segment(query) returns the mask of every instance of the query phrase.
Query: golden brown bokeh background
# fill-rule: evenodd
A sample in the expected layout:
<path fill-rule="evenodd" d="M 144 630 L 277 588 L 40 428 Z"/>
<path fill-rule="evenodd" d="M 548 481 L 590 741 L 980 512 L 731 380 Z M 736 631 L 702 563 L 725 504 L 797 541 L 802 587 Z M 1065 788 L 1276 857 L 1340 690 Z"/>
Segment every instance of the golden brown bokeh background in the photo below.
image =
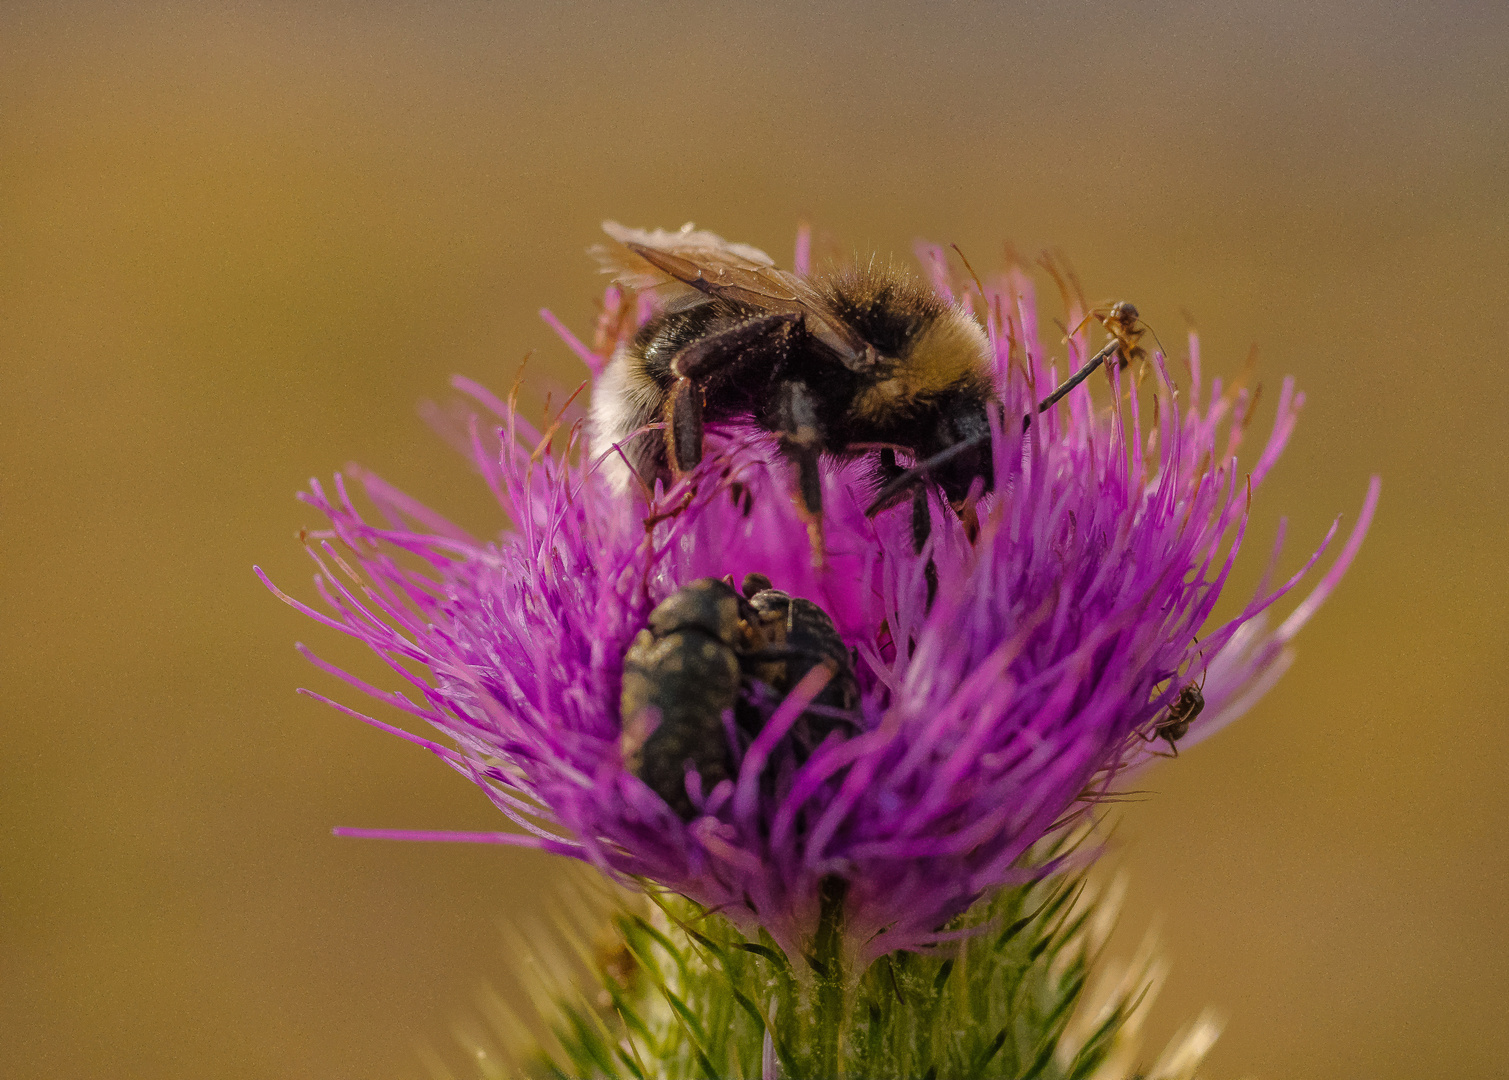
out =
<path fill-rule="evenodd" d="M 958 4 L 23 3 L 0 6 L 0 364 L 3 368 L 4 733 L 0 1073 L 8 1077 L 419 1077 L 418 1043 L 456 1057 L 449 1029 L 509 967 L 496 924 L 542 910 L 557 863 L 532 853 L 332 839 L 331 825 L 486 829 L 498 823 L 481 796 L 428 755 L 294 695 L 295 686 L 333 687 L 292 653 L 300 637 L 365 672 L 374 667 L 265 593 L 251 564 L 309 596 L 295 489 L 355 458 L 481 530 L 499 527 L 479 485 L 415 414 L 458 371 L 504 387 L 529 348 L 541 375 L 576 381 L 574 363 L 534 314 L 543 304 L 584 328 L 599 281 L 583 253 L 603 216 L 671 228 L 688 219 L 788 258 L 795 219 L 808 214 L 862 249 L 906 254 L 915 235 L 956 242 L 989 266 L 1003 243 L 1067 251 L 1094 297 L 1134 298 L 1167 342 L 1194 312 L 1213 368 L 1232 373 L 1256 341 L 1267 380 L 1295 372 L 1310 398 L 1291 449 L 1256 506 L 1259 542 L 1289 513 L 1292 567 L 1340 511 L 1353 521 L 1370 472 L 1384 474 L 1384 503 L 1359 563 L 1303 638 L 1297 667 L 1250 717 L 1147 779 L 1156 796 L 1128 811 L 1112 857 L 1131 870 L 1127 944 L 1160 912 L 1175 972 L 1152 1022 L 1158 1040 L 1208 1002 L 1231 1014 L 1210 1077 L 1499 1077 L 1509 1050 L 1509 831 L 1505 573 L 1509 304 L 1509 20 L 1502 3 Z"/>

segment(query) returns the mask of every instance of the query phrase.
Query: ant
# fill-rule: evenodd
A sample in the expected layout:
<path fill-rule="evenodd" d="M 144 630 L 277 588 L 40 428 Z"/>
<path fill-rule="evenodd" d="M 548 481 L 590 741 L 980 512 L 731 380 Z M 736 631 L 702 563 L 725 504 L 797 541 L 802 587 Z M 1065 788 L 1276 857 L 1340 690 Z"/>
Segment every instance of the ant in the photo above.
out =
<path fill-rule="evenodd" d="M 1147 737 L 1149 742 L 1163 737 L 1168 743 L 1174 758 L 1178 756 L 1177 741 L 1186 735 L 1190 726 L 1204 708 L 1203 686 L 1208 672 L 1208 667 L 1202 676 L 1199 686 L 1192 682 L 1184 687 L 1163 718 L 1154 724 L 1151 734 Z"/>

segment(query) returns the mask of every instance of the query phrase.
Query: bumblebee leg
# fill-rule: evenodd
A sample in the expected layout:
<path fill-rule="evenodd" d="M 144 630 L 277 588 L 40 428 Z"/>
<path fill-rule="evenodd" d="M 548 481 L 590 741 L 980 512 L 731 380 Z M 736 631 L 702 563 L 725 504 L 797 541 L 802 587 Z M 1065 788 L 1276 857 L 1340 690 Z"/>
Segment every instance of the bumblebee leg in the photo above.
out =
<path fill-rule="evenodd" d="M 931 517 L 928 501 L 928 490 L 925 484 L 919 483 L 912 488 L 911 534 L 914 552 L 920 556 L 931 533 Z M 930 556 L 924 568 L 924 576 L 927 588 L 925 611 L 930 612 L 936 598 L 939 582 L 935 560 Z"/>
<path fill-rule="evenodd" d="M 802 316 L 797 313 L 785 313 L 755 318 L 724 331 L 701 338 L 682 349 L 671 359 L 670 368 L 676 379 L 671 391 L 666 424 L 669 463 L 677 475 L 690 471 L 701 460 L 703 452 L 703 426 L 701 382 L 758 358 L 768 359 L 770 350 Z"/>
<path fill-rule="evenodd" d="M 927 482 L 935 469 L 947 462 L 955 459 L 985 444 L 991 438 L 989 430 L 982 433 L 968 436 L 910 468 L 901 472 L 882 487 L 865 511 L 867 516 L 872 516 L 900 502 L 913 487 Z M 1024 431 L 1031 418 L 1030 413 L 1024 420 Z M 882 471 L 886 461 L 882 457 Z"/>
<path fill-rule="evenodd" d="M 824 542 L 822 527 L 822 497 L 818 450 L 803 450 L 797 454 L 789 454 L 797 467 L 797 484 L 798 508 L 806 523 L 813 554 L 814 565 L 821 566 L 823 562 Z"/>
<path fill-rule="evenodd" d="M 881 449 L 871 471 L 879 494 L 866 509 L 866 515 L 871 517 L 897 504 L 909 494 L 909 485 L 896 483 L 908 474 L 908 470 L 898 463 L 894 449 L 888 447 Z"/>
<path fill-rule="evenodd" d="M 730 482 L 729 487 L 729 492 L 733 503 L 739 510 L 742 516 L 747 518 L 753 510 L 753 496 L 748 487 L 738 482 Z"/>
<path fill-rule="evenodd" d="M 781 313 L 754 318 L 726 330 L 699 338 L 679 351 L 670 361 L 670 369 L 676 376 L 699 381 L 732 367 L 757 358 L 768 358 L 768 349 L 802 319 L 801 313 Z"/>
<path fill-rule="evenodd" d="M 927 487 L 919 483 L 913 488 L 912 497 L 911 530 L 914 552 L 920 555 L 930 535 L 931 525 L 931 515 L 929 511 Z"/>
<path fill-rule="evenodd" d="M 817 414 L 815 397 L 805 383 L 789 382 L 781 385 L 777 392 L 778 435 L 783 453 L 792 463 L 797 472 L 796 498 L 799 511 L 807 524 L 815 565 L 821 565 L 823 560 L 822 503 L 820 456 L 825 441 Z"/>
<path fill-rule="evenodd" d="M 703 450 L 703 424 L 701 394 L 699 389 L 690 378 L 678 378 L 673 386 L 668 408 L 666 431 L 669 461 L 675 474 L 679 476 L 695 467 L 701 459 Z"/>

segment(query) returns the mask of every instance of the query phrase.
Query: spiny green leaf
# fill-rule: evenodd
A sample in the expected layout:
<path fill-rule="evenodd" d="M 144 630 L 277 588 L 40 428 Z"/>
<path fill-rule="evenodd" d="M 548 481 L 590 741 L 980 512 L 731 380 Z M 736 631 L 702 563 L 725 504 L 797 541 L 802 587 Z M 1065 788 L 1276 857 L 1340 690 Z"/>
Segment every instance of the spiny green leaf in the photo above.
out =
<path fill-rule="evenodd" d="M 575 1042 L 578 1050 L 577 1063 L 583 1066 L 595 1066 L 605 1073 L 614 1072 L 611 1049 L 606 1045 L 597 1032 L 580 1012 L 573 1010 L 571 1018 L 576 1037 Z"/>
<path fill-rule="evenodd" d="M 1035 920 L 1042 909 L 1038 910 L 1011 923 L 997 938 L 995 943 L 996 949 L 1002 949 Z"/>
<path fill-rule="evenodd" d="M 1043 1023 L 1046 1028 L 1052 1029 L 1056 1023 L 1068 1013 L 1078 1001 L 1087 978 L 1087 973 L 1081 973 L 1076 978 L 1072 979 L 1057 1003 L 1044 1018 Z"/>
<path fill-rule="evenodd" d="M 933 989 L 935 994 L 941 991 L 953 970 L 955 962 L 953 958 L 949 958 L 942 963 L 933 981 Z"/>
<path fill-rule="evenodd" d="M 698 1018 L 686 1005 L 677 994 L 665 986 L 661 986 L 661 992 L 671 1006 L 687 1026 L 689 1034 L 698 1045 L 707 1041 L 705 1032 Z"/>
<path fill-rule="evenodd" d="M 616 1047 L 616 1053 L 619 1058 L 629 1070 L 633 1080 L 648 1080 L 643 1070 L 642 1065 L 637 1059 L 637 1054 L 633 1057 L 621 1047 Z"/>
<path fill-rule="evenodd" d="M 628 1034 L 623 1041 L 629 1045 L 627 1051 L 621 1046 L 617 1047 L 619 1055 L 626 1061 L 637 1080 L 649 1080 L 649 1075 L 632 1034 Z"/>
<path fill-rule="evenodd" d="M 1087 881 L 1082 877 L 1068 880 L 1060 886 L 1051 894 L 1041 913 L 1045 922 L 1051 921 L 1069 903 L 1072 907 L 1072 902 L 1077 900 L 1087 886 Z"/>
<path fill-rule="evenodd" d="M 882 1019 L 882 1013 L 879 1005 L 871 1003 L 868 1007 L 868 1018 L 869 1022 L 866 1034 L 867 1038 L 865 1056 L 868 1061 L 873 1062 L 878 1060 L 882 1051 L 884 1033 L 881 1027 Z"/>
<path fill-rule="evenodd" d="M 735 944 L 738 948 L 758 955 L 770 961 L 778 966 L 784 967 L 786 963 L 785 958 L 775 950 L 755 942 L 742 941 Z"/>
<path fill-rule="evenodd" d="M 685 959 L 680 950 L 668 937 L 642 917 L 635 914 L 633 921 L 636 927 L 656 941 L 677 964 L 683 979 L 687 977 L 687 968 Z"/>
<path fill-rule="evenodd" d="M 767 1029 L 767 1023 L 760 1009 L 748 996 L 735 986 L 731 986 L 731 991 L 735 1001 L 758 1024 L 762 1035 Z"/>
<path fill-rule="evenodd" d="M 994 1038 L 981 1052 L 977 1057 L 968 1075 L 970 1080 L 983 1076 L 985 1070 L 1004 1044 L 1008 1036 L 1009 1027 L 1003 1027 Z"/>
<path fill-rule="evenodd" d="M 1018 1080 L 1034 1080 L 1042 1074 L 1051 1061 L 1058 1040 L 1049 1038 L 1043 1041 L 1033 1059 L 1026 1070 L 1019 1074 Z"/>
<path fill-rule="evenodd" d="M 1000 890 L 939 930 L 965 931 L 951 952 L 892 953 L 880 958 L 845 990 L 846 1035 L 839 1044 L 839 1067 L 852 1076 L 940 1077 L 949 1080 L 1009 1076 L 1039 1080 L 1066 1080 L 1066 1073 L 1053 1065 L 1074 1010 L 1084 994 L 1090 959 L 1078 945 L 1094 904 L 1084 903 L 1083 875 Z M 543 1059 L 528 1069 L 529 1076 L 620 1077 L 629 1080 L 692 1076 L 757 1077 L 767 1034 L 785 1077 L 811 1076 L 816 1053 L 815 994 L 826 994 L 831 1008 L 834 987 L 792 970 L 791 961 L 764 929 L 747 937 L 724 917 L 667 894 L 651 898 L 657 910 L 648 918 L 629 907 L 613 920 L 627 948 L 623 968 L 592 960 L 602 949 L 579 938 L 574 947 L 596 972 L 603 994 L 574 1001 L 563 989 L 551 1021 L 560 1043 L 549 1066 Z M 1129 1011 L 1123 1000 L 1111 1026 L 1101 1028 L 1082 1046 L 1074 1067 L 1085 1070 L 1108 1054 Z M 833 976 L 829 965 L 804 956 L 813 969 Z"/>

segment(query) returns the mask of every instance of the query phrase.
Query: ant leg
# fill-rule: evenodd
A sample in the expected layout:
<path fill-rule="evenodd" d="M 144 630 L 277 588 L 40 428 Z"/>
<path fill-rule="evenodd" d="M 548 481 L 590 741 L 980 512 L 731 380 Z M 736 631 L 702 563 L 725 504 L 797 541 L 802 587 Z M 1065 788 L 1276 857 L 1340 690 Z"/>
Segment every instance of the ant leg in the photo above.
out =
<path fill-rule="evenodd" d="M 772 347 L 784 348 L 784 338 L 802 319 L 801 313 L 783 313 L 755 318 L 690 343 L 671 358 L 670 369 L 675 378 L 667 406 L 666 427 L 669 463 L 677 475 L 690 471 L 701 459 L 703 450 L 702 383 L 712 376 L 729 372 L 756 359 L 768 360 Z"/>
<path fill-rule="evenodd" d="M 813 553 L 814 565 L 821 566 L 823 561 L 822 500 L 820 457 L 825 441 L 817 414 L 815 396 L 805 384 L 798 382 L 786 382 L 777 387 L 777 429 L 782 451 L 795 467 L 797 475 L 796 499 L 799 512 L 806 522 Z"/>
<path fill-rule="evenodd" d="M 1155 745 L 1161 739 L 1168 739 L 1167 735 L 1154 730 L 1150 732 L 1136 731 L 1135 735 L 1146 743 Z M 1173 753 L 1167 753 L 1154 749 L 1148 751 L 1153 756 L 1168 759 L 1178 757 L 1177 748 L 1169 739 Z"/>
<path fill-rule="evenodd" d="M 675 505 L 660 511 L 645 518 L 643 522 L 646 531 L 650 531 L 661 522 L 675 518 L 687 509 L 695 496 L 695 489 L 685 492 Z"/>

